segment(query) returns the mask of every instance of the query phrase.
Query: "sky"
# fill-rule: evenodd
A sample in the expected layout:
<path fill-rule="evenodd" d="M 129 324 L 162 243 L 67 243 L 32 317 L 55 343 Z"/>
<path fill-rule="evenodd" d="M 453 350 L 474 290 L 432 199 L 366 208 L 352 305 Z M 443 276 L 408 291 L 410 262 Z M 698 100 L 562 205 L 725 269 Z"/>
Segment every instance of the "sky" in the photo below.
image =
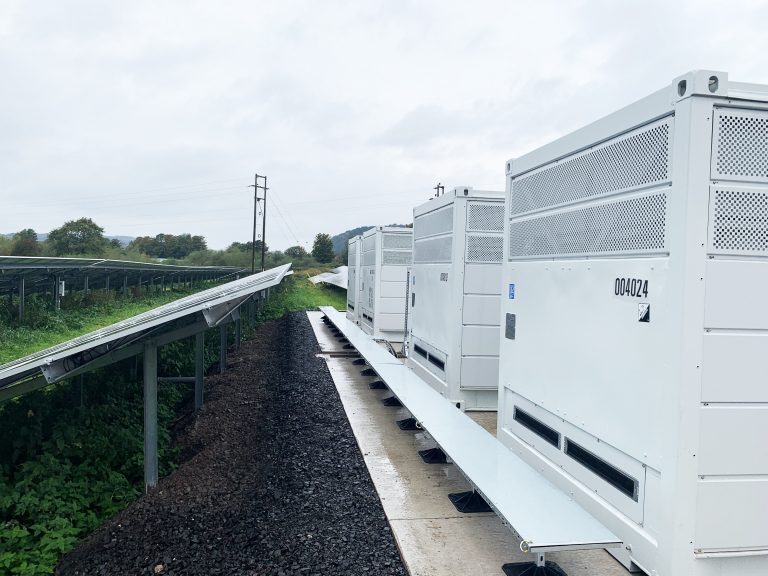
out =
<path fill-rule="evenodd" d="M 0 233 L 30 228 L 43 233 L 82 216 L 93 218 L 110 235 L 201 234 L 215 250 L 252 238 L 254 173 L 268 176 L 266 243 L 274 250 L 299 244 L 309 249 L 317 232 L 335 234 L 356 226 L 411 222 L 413 208 L 429 199 L 436 184 L 504 190 L 504 163 L 667 85 L 679 74 L 698 68 L 726 71 L 733 81 L 768 83 L 768 1 L 499 0 L 314 0 L 198 1 L 0 0 Z"/>

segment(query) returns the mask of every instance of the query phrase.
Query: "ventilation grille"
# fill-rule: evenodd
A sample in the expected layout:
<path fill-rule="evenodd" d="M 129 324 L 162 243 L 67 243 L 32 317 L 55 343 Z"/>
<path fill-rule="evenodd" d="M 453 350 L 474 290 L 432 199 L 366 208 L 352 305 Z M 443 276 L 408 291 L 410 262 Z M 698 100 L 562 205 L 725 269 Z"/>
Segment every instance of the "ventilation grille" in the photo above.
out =
<path fill-rule="evenodd" d="M 445 236 L 437 238 L 417 241 L 414 244 L 414 251 L 413 260 L 417 263 L 447 263 L 451 262 L 452 256 L 452 236 Z"/>
<path fill-rule="evenodd" d="M 560 448 L 560 433 L 556 430 L 545 424 L 538 419 L 529 414 L 515 405 L 513 419 L 555 447 Z"/>
<path fill-rule="evenodd" d="M 576 461 L 625 495 L 636 501 L 638 500 L 638 489 L 639 485 L 638 481 L 569 438 L 565 438 L 565 453 Z"/>
<path fill-rule="evenodd" d="M 476 231 L 503 231 L 504 203 L 488 203 L 468 202 L 467 230 Z"/>
<path fill-rule="evenodd" d="M 553 257 L 559 255 L 597 255 L 601 254 L 662 252 L 665 248 L 666 193 L 646 196 L 603 204 L 542 217 L 510 222 L 510 237 L 509 258 Z"/>
<path fill-rule="evenodd" d="M 714 204 L 712 216 L 711 247 L 712 251 L 731 253 L 765 253 L 768 249 L 768 193 L 715 189 L 714 194 Z"/>
<path fill-rule="evenodd" d="M 348 265 L 350 266 L 354 266 L 355 264 L 356 257 L 357 253 L 357 248 L 356 243 L 354 243 L 349 245 L 348 252 Z"/>
<path fill-rule="evenodd" d="M 384 250 L 382 258 L 382 264 L 387 265 L 411 265 L 411 251 L 406 251 Z"/>
<path fill-rule="evenodd" d="M 510 215 L 514 215 L 606 194 L 664 182 L 669 179 L 669 166 L 671 119 L 665 119 L 558 162 L 512 181 Z"/>
<path fill-rule="evenodd" d="M 452 204 L 443 208 L 415 218 L 414 221 L 414 238 L 417 239 L 438 234 L 443 234 L 452 232 L 453 228 L 453 206 Z"/>
<path fill-rule="evenodd" d="M 412 247 L 412 236 L 409 232 L 408 234 L 402 233 L 397 234 L 393 233 L 383 233 L 383 249 L 406 249 L 410 250 Z"/>
<path fill-rule="evenodd" d="M 712 177 L 736 179 L 751 181 L 768 181 L 768 112 L 762 111 L 721 110 L 717 111 L 716 120 L 717 133 L 715 137 L 715 152 L 713 156 Z"/>
<path fill-rule="evenodd" d="M 375 260 L 376 252 L 372 250 L 373 251 L 364 252 L 362 256 L 362 260 L 361 265 L 364 266 L 371 266 L 375 265 Z"/>
<path fill-rule="evenodd" d="M 363 252 L 373 251 L 376 246 L 376 234 L 375 233 L 363 238 L 362 246 Z"/>
<path fill-rule="evenodd" d="M 502 262 L 503 258 L 503 238 L 498 236 L 467 235 L 466 262 L 486 262 L 491 263 Z"/>

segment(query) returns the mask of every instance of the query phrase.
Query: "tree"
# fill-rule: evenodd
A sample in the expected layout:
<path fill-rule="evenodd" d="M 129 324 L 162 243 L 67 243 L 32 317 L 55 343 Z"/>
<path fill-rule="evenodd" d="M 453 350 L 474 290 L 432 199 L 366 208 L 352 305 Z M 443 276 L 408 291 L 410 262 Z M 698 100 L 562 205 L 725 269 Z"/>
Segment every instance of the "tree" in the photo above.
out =
<path fill-rule="evenodd" d="M 80 254 L 101 255 L 107 244 L 103 234 L 104 230 L 89 218 L 81 218 L 74 221 L 69 221 L 59 228 L 50 232 L 47 241 L 56 256 Z"/>
<path fill-rule="evenodd" d="M 333 244 L 330 235 L 323 233 L 318 233 L 316 236 L 313 244 L 312 255 L 319 263 L 328 263 L 332 261 L 334 256 Z"/>
<path fill-rule="evenodd" d="M 303 247 L 296 245 L 298 246 L 293 246 L 285 249 L 284 254 L 291 258 L 302 258 L 308 256 L 307 251 Z"/>
<path fill-rule="evenodd" d="M 11 250 L 11 255 L 16 256 L 39 256 L 41 252 L 41 247 L 38 241 L 37 233 L 32 229 L 24 229 L 14 235 Z"/>
<path fill-rule="evenodd" d="M 237 242 L 233 242 L 226 250 L 238 250 L 244 252 L 250 252 L 253 242 L 249 241 L 245 243 Z M 260 254 L 262 245 L 262 240 L 256 240 L 255 245 L 255 251 Z M 269 252 L 269 248 L 268 245 L 265 245 L 265 252 Z"/>

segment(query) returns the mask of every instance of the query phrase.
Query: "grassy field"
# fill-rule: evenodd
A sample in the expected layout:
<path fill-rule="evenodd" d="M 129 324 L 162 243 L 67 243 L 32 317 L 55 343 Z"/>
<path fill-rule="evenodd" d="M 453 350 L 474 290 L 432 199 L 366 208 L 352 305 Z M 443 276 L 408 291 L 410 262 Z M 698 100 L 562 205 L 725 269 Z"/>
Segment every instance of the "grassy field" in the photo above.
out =
<path fill-rule="evenodd" d="M 341 310 L 346 310 L 346 291 L 333 286 L 322 284 L 314 284 L 308 280 L 309 276 L 315 275 L 318 271 L 312 270 L 299 273 L 286 277 L 281 285 L 272 290 L 269 298 L 261 311 L 260 320 L 266 320 L 278 318 L 288 312 L 308 310 L 314 309 L 320 306 L 333 306 Z"/>

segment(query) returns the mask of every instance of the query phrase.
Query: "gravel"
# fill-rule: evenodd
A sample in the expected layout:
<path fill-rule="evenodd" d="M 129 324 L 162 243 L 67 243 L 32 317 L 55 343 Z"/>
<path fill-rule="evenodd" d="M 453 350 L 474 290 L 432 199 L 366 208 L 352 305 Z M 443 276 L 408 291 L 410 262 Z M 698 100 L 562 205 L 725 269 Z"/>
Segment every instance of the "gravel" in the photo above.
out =
<path fill-rule="evenodd" d="M 61 575 L 279 575 L 406 575 L 404 568 L 381 505 L 358 448 L 324 360 L 316 356 L 319 352 L 309 321 L 304 313 L 294 313 L 263 326 L 256 338 L 229 355 L 230 369 L 223 375 L 209 377 L 206 382 L 206 403 L 203 410 L 185 419 L 176 433 L 185 460 L 173 474 L 161 480 L 157 488 L 105 523 L 60 561 L 55 573 Z"/>

